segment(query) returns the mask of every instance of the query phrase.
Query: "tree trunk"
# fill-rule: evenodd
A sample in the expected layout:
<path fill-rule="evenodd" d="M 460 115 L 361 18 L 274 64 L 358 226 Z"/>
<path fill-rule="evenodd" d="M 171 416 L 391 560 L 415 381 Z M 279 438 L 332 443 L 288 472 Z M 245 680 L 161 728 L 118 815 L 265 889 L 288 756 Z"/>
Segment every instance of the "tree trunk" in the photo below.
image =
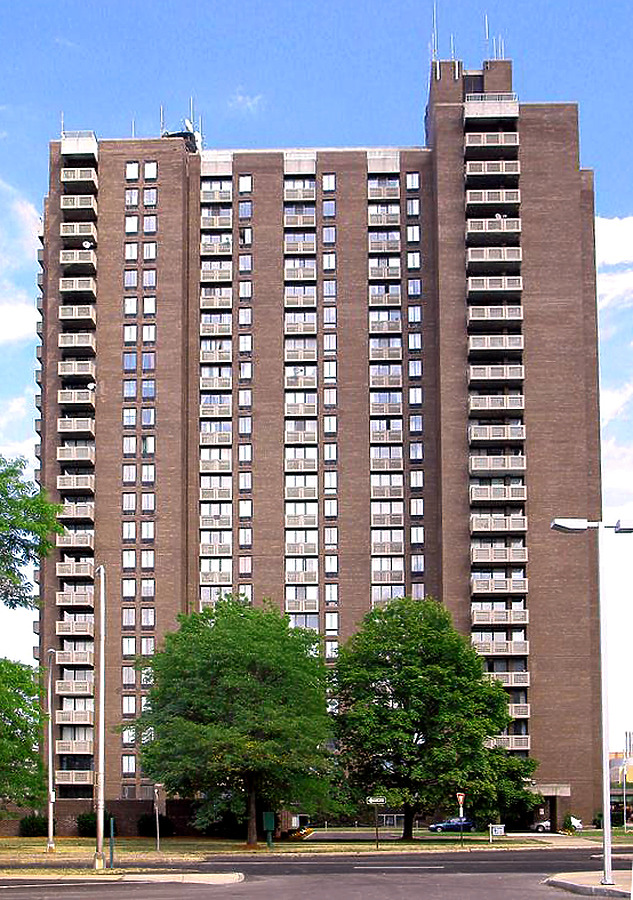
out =
<path fill-rule="evenodd" d="M 402 840 L 413 840 L 413 835 L 414 807 L 407 803 L 403 803 L 404 820 Z"/>
<path fill-rule="evenodd" d="M 254 776 L 250 773 L 246 778 L 247 806 L 247 847 L 257 847 L 257 829 L 256 798 L 257 795 Z"/>

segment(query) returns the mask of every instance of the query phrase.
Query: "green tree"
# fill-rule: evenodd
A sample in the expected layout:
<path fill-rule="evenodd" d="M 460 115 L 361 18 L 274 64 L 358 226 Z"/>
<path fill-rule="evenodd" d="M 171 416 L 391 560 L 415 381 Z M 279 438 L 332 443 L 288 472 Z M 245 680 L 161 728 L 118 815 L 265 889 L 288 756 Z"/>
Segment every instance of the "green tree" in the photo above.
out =
<path fill-rule="evenodd" d="M 28 564 L 37 563 L 40 557 L 46 555 L 52 547 L 51 534 L 63 531 L 55 518 L 60 507 L 48 501 L 43 491 L 24 479 L 25 459 L 7 460 L 0 456 L 0 601 L 9 608 L 32 607 L 34 603 L 31 585 L 25 575 L 24 569 Z"/>
<path fill-rule="evenodd" d="M 223 809 L 247 814 L 247 844 L 257 844 L 257 806 L 263 800 L 273 808 L 298 802 L 308 811 L 326 794 L 330 761 L 327 748 L 331 725 L 326 708 L 326 675 L 316 633 L 290 628 L 288 619 L 270 605 L 253 608 L 234 598 L 220 600 L 211 610 L 180 617 L 180 630 L 166 636 L 164 648 L 150 662 L 153 679 L 149 707 L 138 723 L 143 737 L 152 737 L 141 744 L 143 771 L 166 786 L 167 791 L 186 797 L 204 796 L 198 815 L 199 824 L 211 823 Z"/>
<path fill-rule="evenodd" d="M 5 659 L 0 659 L 0 803 L 10 802 L 22 806 L 36 806 L 45 796 L 43 766 L 39 750 L 39 743 L 41 736 L 41 715 L 39 689 L 36 671 L 31 667 Z"/>
<path fill-rule="evenodd" d="M 392 601 L 366 615 L 357 633 L 340 650 L 333 689 L 339 699 L 340 711 L 336 721 L 341 758 L 353 782 L 368 792 L 385 793 L 392 805 L 402 805 L 404 813 L 403 839 L 411 839 L 414 815 L 456 808 L 455 792 L 464 791 L 472 803 L 487 801 L 489 808 L 500 800 L 495 784 L 495 764 L 504 751 L 486 749 L 486 739 L 498 733 L 509 723 L 507 696 L 501 685 L 484 677 L 482 659 L 452 624 L 449 612 L 436 601 L 405 598 Z M 511 767 L 507 777 L 524 794 L 522 780 L 534 770 L 530 761 L 521 761 Z"/>

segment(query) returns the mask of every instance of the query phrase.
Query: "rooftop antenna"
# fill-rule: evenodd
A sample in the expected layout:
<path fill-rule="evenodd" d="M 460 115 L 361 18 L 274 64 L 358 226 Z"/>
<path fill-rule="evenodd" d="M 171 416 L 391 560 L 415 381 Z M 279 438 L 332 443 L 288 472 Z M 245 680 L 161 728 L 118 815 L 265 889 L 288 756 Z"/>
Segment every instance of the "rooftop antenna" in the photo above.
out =
<path fill-rule="evenodd" d="M 505 38 L 501 39 L 501 58 L 504 59 L 506 58 L 505 49 Z"/>
<path fill-rule="evenodd" d="M 450 39 L 450 47 L 451 59 L 455 61 L 455 45 L 454 36 L 451 32 Z"/>
<path fill-rule="evenodd" d="M 432 34 L 433 56 L 433 60 L 437 60 L 438 46 L 437 19 L 437 4 L 435 1 L 433 4 L 433 15 Z"/>
<path fill-rule="evenodd" d="M 490 42 L 489 25 L 488 16 L 486 12 L 484 18 L 485 39 L 486 49 L 486 59 L 490 59 Z"/>
<path fill-rule="evenodd" d="M 189 118 L 192 123 L 194 122 L 194 99 L 192 95 L 190 98 L 190 113 Z"/>
<path fill-rule="evenodd" d="M 135 138 L 136 137 L 135 132 L 135 120 L 136 119 L 132 118 L 131 123 L 131 134 L 132 138 Z"/>
<path fill-rule="evenodd" d="M 162 103 L 160 106 L 160 135 L 161 137 L 164 133 L 164 109 Z"/>
<path fill-rule="evenodd" d="M 493 36 L 493 59 L 497 60 L 497 46 L 496 37 Z"/>
<path fill-rule="evenodd" d="M 64 135 L 64 113 L 62 109 L 61 114 L 61 137 L 65 136 Z"/>

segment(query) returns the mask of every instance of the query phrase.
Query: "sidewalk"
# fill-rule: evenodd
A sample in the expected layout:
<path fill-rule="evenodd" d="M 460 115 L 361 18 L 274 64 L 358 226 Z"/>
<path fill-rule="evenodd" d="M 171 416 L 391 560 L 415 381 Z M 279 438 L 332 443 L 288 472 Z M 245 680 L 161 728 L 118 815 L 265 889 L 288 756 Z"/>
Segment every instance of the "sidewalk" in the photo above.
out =
<path fill-rule="evenodd" d="M 624 871 L 614 872 L 615 885 L 601 885 L 602 872 L 580 873 L 576 872 L 570 873 L 559 873 L 545 880 L 545 884 L 577 894 L 588 896 L 631 898 L 631 873 Z"/>

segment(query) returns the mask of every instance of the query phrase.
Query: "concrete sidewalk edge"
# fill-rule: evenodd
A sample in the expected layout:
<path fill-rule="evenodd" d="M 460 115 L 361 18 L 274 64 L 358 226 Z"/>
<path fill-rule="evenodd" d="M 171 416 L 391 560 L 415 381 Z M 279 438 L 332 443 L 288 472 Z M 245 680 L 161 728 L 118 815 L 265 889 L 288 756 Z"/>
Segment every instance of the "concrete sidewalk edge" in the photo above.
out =
<path fill-rule="evenodd" d="M 604 885 L 600 883 L 600 873 L 585 873 L 575 872 L 573 873 L 561 873 L 545 879 L 544 883 L 550 886 L 565 890 L 571 893 L 588 896 L 616 897 L 621 898 L 631 898 L 630 888 L 626 888 L 622 883 L 613 885 Z"/>
<path fill-rule="evenodd" d="M 65 875 L 49 873 L 45 874 L 5 874 L 1 876 L 2 880 L 42 881 L 47 880 L 83 882 L 89 881 L 112 882 L 152 882 L 201 883 L 221 885 L 228 884 L 235 884 L 244 881 L 244 874 L 240 872 L 216 873 L 184 873 L 176 871 L 172 873 L 120 874 L 113 875 L 105 874 Z"/>

